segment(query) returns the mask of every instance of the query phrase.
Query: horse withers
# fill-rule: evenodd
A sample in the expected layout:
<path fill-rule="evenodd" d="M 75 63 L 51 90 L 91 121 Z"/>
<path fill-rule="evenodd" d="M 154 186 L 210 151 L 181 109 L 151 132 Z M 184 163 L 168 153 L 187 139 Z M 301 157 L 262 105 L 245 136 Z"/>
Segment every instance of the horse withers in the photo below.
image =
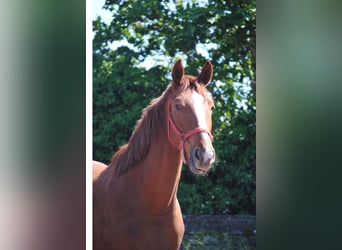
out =
<path fill-rule="evenodd" d="M 210 62 L 206 62 L 198 76 L 184 75 L 184 67 L 179 59 L 172 69 L 172 82 L 160 97 L 153 100 L 144 110 L 127 144 L 123 145 L 114 155 L 108 167 L 104 164 L 99 162 L 94 162 L 93 166 L 93 245 L 95 250 L 118 249 L 151 249 L 179 249 L 184 233 L 184 225 L 181 211 L 177 196 L 177 191 L 181 173 L 182 162 L 186 163 L 192 172 L 199 175 L 206 174 L 211 167 L 215 159 L 215 152 L 212 144 L 213 138 L 211 133 L 212 125 L 211 114 L 214 103 L 206 88 L 212 77 L 212 66 Z"/>

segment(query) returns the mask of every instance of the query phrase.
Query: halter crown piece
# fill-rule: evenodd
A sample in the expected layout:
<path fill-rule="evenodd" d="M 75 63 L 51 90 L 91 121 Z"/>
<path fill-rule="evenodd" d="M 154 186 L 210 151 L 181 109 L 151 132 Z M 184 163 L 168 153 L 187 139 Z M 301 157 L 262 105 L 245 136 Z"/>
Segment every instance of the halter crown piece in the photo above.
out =
<path fill-rule="evenodd" d="M 185 164 L 187 163 L 184 154 L 184 145 L 186 140 L 190 137 L 198 133 L 199 133 L 203 132 L 208 134 L 212 142 L 214 139 L 212 133 L 208 130 L 204 128 L 198 127 L 195 128 L 186 132 L 180 130 L 176 125 L 172 117 L 171 108 L 171 98 L 169 98 L 168 101 L 168 125 L 167 127 L 168 139 L 171 145 L 180 151 L 181 151 L 182 155 L 183 161 Z M 175 134 L 180 138 L 180 142 L 178 146 L 175 146 L 171 141 L 170 131 L 170 127 L 171 127 Z"/>

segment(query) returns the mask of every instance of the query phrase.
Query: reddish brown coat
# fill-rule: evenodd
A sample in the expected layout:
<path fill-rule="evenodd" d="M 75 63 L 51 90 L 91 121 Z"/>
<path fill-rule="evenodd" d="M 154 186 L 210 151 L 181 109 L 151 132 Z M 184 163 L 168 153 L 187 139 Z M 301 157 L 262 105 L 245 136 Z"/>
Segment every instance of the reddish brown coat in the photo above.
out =
<path fill-rule="evenodd" d="M 93 240 L 94 250 L 120 249 L 125 250 L 130 249 L 145 249 L 154 250 L 169 249 L 173 250 L 179 249 L 184 232 L 184 227 L 181 210 L 177 198 L 177 191 L 181 173 L 182 161 L 182 153 L 172 145 L 178 145 L 180 139 L 176 133 L 171 131 L 169 142 L 167 133 L 168 129 L 168 109 L 167 100 L 171 97 L 173 119 L 180 129 L 186 131 L 198 127 L 190 96 L 195 91 L 203 96 L 203 111 L 206 119 L 207 129 L 211 131 L 211 110 L 213 102 L 205 87 L 211 79 L 212 73 L 212 66 L 208 61 L 198 77 L 184 75 L 184 68 L 179 60 L 175 65 L 172 72 L 173 82 L 160 97 L 152 101 L 150 105 L 145 109 L 128 143 L 120 148 L 113 157 L 111 163 L 108 167 L 102 163 L 94 162 L 93 172 Z M 189 165 L 190 170 L 197 174 L 202 174 L 209 170 L 215 158 L 214 150 L 210 141 L 200 132 L 188 138 L 184 144 L 184 156 Z M 182 105 L 182 110 L 176 110 L 176 101 Z"/>

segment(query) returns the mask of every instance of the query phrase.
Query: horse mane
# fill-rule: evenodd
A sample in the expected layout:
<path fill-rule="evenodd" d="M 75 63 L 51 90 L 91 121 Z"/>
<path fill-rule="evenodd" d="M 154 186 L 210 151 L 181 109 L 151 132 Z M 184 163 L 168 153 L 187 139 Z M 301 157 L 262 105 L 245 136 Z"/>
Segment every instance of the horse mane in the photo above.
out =
<path fill-rule="evenodd" d="M 127 144 L 121 146 L 117 152 L 113 155 L 112 160 L 109 166 L 115 166 L 114 169 L 116 175 L 121 175 L 130 168 L 143 159 L 144 159 L 148 152 L 151 144 L 151 141 L 156 132 L 164 126 L 165 122 L 165 107 L 167 99 L 170 94 L 171 90 L 171 86 L 170 84 L 161 96 L 152 100 L 150 104 L 142 111 L 142 116 L 137 122 L 134 130 Z"/>
<path fill-rule="evenodd" d="M 109 166 L 113 167 L 115 175 L 121 175 L 137 163 L 144 159 L 150 149 L 151 141 L 158 130 L 166 127 L 165 107 L 168 98 L 172 92 L 176 93 L 187 88 L 193 88 L 210 101 L 212 100 L 204 86 L 196 82 L 196 77 L 188 75 L 185 75 L 182 80 L 182 84 L 176 89 L 174 89 L 172 84 L 169 85 L 160 97 L 153 99 L 149 105 L 144 109 L 143 109 L 141 118 L 137 122 L 135 128 L 127 144 L 121 146 L 117 152 L 113 155 L 112 160 Z"/>

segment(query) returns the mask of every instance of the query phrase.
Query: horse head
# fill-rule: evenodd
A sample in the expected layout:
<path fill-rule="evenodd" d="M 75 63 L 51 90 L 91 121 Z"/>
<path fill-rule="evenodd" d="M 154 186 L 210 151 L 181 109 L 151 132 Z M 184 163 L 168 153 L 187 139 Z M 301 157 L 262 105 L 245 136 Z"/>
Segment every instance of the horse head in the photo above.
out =
<path fill-rule="evenodd" d="M 213 68 L 210 62 L 206 62 L 198 76 L 185 75 L 183 66 L 180 59 L 174 66 L 172 72 L 172 92 L 168 102 L 168 136 L 171 144 L 183 153 L 183 161 L 188 164 L 191 171 L 196 174 L 205 174 L 211 167 L 215 160 L 215 151 L 212 144 L 213 138 L 211 133 L 212 125 L 212 110 L 214 106 L 213 100 L 206 88 L 212 77 Z"/>

